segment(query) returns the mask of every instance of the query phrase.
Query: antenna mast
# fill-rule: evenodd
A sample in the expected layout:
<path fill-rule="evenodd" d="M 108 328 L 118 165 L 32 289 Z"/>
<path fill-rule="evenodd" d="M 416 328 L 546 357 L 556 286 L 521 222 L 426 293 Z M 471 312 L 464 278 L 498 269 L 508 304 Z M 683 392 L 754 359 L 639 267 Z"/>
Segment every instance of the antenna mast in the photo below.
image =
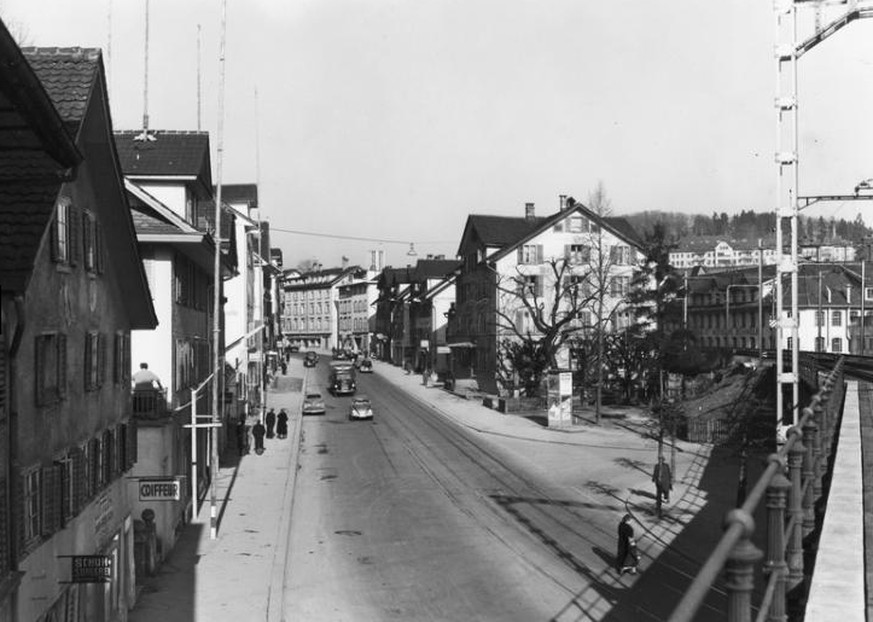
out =
<path fill-rule="evenodd" d="M 198 23 L 197 30 L 197 130 L 201 131 L 201 111 L 202 107 L 201 102 L 201 25 Z"/>
<path fill-rule="evenodd" d="M 143 139 L 147 141 L 148 137 L 149 116 L 148 118 L 148 66 L 149 44 L 149 0 L 146 0 L 145 9 L 145 47 L 144 70 L 144 92 L 143 115 Z"/>

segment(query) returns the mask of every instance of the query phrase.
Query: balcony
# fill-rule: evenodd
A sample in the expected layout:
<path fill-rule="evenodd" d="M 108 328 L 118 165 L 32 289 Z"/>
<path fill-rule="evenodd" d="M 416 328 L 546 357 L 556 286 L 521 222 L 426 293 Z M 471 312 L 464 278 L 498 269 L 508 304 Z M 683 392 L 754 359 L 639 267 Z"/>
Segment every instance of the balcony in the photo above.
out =
<path fill-rule="evenodd" d="M 166 396 L 166 389 L 134 389 L 132 392 L 132 402 L 133 416 L 138 419 L 143 420 L 157 420 L 162 419 L 168 416 Z"/>

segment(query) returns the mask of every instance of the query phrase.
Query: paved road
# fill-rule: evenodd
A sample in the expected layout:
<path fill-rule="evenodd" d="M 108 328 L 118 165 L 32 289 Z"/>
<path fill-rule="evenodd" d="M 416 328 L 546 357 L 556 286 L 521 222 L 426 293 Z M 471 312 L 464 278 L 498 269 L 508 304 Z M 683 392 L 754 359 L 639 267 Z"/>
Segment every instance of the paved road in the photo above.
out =
<path fill-rule="evenodd" d="M 372 397 L 377 415 L 374 422 L 347 421 L 348 398 L 327 398 L 327 416 L 305 418 L 293 513 L 286 599 L 286 619 L 325 620 L 631 620 L 664 619 L 697 566 L 697 560 L 667 551 L 658 556 L 656 573 L 619 577 L 613 571 L 616 517 L 624 512 L 623 501 L 584 478 L 568 486 L 566 474 L 555 474 L 556 463 L 575 473 L 597 448 L 545 443 L 501 435 L 484 435 L 441 415 L 399 387 L 376 375 L 359 377 L 361 390 Z M 311 386 L 324 380 L 323 365 L 307 379 Z M 621 468 L 609 459 L 597 475 L 608 479 L 608 470 Z"/>

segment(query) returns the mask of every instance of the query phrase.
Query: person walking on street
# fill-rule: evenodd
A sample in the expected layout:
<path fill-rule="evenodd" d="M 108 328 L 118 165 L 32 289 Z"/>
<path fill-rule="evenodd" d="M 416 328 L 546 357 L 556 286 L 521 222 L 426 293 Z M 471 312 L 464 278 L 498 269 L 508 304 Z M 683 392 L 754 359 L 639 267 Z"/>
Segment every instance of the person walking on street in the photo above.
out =
<path fill-rule="evenodd" d="M 632 516 L 626 513 L 618 525 L 618 547 L 616 561 L 616 570 L 621 576 L 626 572 L 633 574 L 637 574 L 638 570 L 639 558 L 634 537 L 634 530 L 630 523 Z"/>
<path fill-rule="evenodd" d="M 655 483 L 657 500 L 659 507 L 662 499 L 664 503 L 669 503 L 670 492 L 672 489 L 672 474 L 670 468 L 662 454 L 654 469 L 652 480 Z"/>
<path fill-rule="evenodd" d="M 248 435 L 248 431 L 246 423 L 246 419 L 244 414 L 240 414 L 237 424 L 237 438 L 239 455 L 242 456 L 249 453 Z"/>
<path fill-rule="evenodd" d="M 288 429 L 288 415 L 285 409 L 283 407 L 279 413 L 277 419 L 276 429 L 277 435 L 279 439 L 283 439 L 287 437 Z"/>
<path fill-rule="evenodd" d="M 264 449 L 264 437 L 266 433 L 266 430 L 262 422 L 259 419 L 255 424 L 252 429 L 252 433 L 254 437 L 255 443 L 255 450 L 259 455 L 263 453 Z"/>
<path fill-rule="evenodd" d="M 276 420 L 276 415 L 274 409 L 271 408 L 266 415 L 265 419 L 266 429 L 266 438 L 274 438 L 274 428 Z"/>

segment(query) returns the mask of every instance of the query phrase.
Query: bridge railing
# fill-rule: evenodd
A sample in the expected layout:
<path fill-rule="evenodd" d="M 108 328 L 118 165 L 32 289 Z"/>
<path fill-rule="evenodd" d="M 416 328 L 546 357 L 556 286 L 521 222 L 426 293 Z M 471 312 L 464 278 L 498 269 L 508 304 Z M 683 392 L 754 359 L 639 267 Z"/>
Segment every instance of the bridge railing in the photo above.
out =
<path fill-rule="evenodd" d="M 781 621 L 786 619 L 789 593 L 804 589 L 804 538 L 816 528 L 816 505 L 822 497 L 822 482 L 829 471 L 835 432 L 842 406 L 845 387 L 843 377 L 844 358 L 840 358 L 802 413 L 800 420 L 788 432 L 786 443 L 775 453 L 768 456 L 768 465 L 746 498 L 742 506 L 727 513 L 724 534 L 669 618 L 670 622 L 688 622 L 692 620 L 721 572 L 725 572 L 724 588 L 727 594 L 727 618 L 730 622 L 763 621 Z M 753 517 L 760 503 L 766 496 L 766 552 L 761 551 L 751 541 L 756 527 Z M 754 589 L 755 566 L 763 559 L 766 583 L 761 602 L 757 606 L 757 617 L 753 618 L 752 594 Z"/>

